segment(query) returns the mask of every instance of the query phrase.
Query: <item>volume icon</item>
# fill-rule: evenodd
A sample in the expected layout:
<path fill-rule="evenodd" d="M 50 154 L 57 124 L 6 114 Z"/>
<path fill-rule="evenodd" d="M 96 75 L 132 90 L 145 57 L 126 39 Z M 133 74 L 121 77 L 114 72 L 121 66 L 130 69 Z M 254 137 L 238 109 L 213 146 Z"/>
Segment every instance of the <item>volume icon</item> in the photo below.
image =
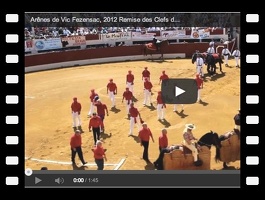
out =
<path fill-rule="evenodd" d="M 59 184 L 63 184 L 64 183 L 64 179 L 60 177 L 58 178 L 57 179 L 56 177 L 55 182 Z"/>

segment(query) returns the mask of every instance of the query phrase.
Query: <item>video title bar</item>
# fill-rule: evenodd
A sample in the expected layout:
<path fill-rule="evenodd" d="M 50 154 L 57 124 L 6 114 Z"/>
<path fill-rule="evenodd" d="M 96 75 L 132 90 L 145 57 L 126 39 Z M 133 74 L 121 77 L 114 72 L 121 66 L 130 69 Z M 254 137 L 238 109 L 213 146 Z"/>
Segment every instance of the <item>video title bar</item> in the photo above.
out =
<path fill-rule="evenodd" d="M 29 26 L 40 27 L 70 27 L 74 26 L 83 27 L 154 27 L 212 27 L 240 27 L 240 13 L 25 13 L 25 25 Z"/>

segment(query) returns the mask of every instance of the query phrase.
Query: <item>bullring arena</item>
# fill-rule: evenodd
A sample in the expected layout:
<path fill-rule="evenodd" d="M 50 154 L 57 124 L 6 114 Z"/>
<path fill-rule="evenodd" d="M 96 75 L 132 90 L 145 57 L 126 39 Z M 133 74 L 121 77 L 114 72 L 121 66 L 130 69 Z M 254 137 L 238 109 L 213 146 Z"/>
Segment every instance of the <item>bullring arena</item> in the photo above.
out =
<path fill-rule="evenodd" d="M 223 74 L 217 68 L 217 75 L 211 78 L 206 73 L 206 67 L 204 67 L 205 76 L 204 87 L 201 94 L 202 103 L 184 105 L 184 111 L 181 113 L 181 105 L 177 107 L 178 111 L 173 113 L 173 105 L 167 104 L 165 112 L 165 122 L 157 121 L 156 100 L 157 92 L 161 89 L 159 78 L 163 70 L 172 78 L 195 78 L 195 65 L 191 63 L 190 54 L 197 49 L 203 51 L 209 43 L 199 46 L 192 47 L 186 46 L 190 53 L 186 54 L 186 58 L 177 57 L 151 61 L 150 59 L 134 60 L 123 59 L 119 62 L 114 62 L 84 65 L 29 73 L 25 73 L 25 168 L 37 170 L 44 166 L 51 170 L 72 170 L 71 159 L 71 154 L 69 142 L 73 132 L 71 111 L 70 107 L 73 97 L 77 97 L 82 106 L 81 117 L 83 131 L 82 138 L 84 159 L 88 162 L 87 166 L 78 168 L 85 170 L 97 170 L 91 149 L 93 145 L 93 133 L 88 131 L 89 118 L 87 116 L 90 104 L 89 100 L 90 90 L 95 89 L 103 103 L 107 105 L 109 112 L 104 121 L 106 131 L 101 136 L 108 160 L 105 163 L 104 170 L 155 170 L 152 163 L 146 163 L 142 158 L 143 147 L 139 144 L 137 129 L 135 125 L 133 136 L 128 137 L 129 127 L 125 105 L 122 101 L 122 94 L 125 90 L 125 78 L 128 70 L 132 70 L 135 77 L 134 85 L 135 105 L 139 110 L 143 119 L 147 123 L 153 134 L 155 142 L 150 141 L 149 148 L 149 158 L 151 162 L 155 161 L 159 155 L 158 140 L 162 128 L 167 128 L 169 144 L 179 144 L 183 141 L 182 133 L 186 123 L 194 123 L 196 128 L 192 133 L 198 138 L 211 130 L 221 135 L 234 129 L 233 118 L 240 106 L 240 68 L 236 68 L 234 59 L 229 59 L 229 67 L 223 66 Z M 143 106 L 143 89 L 142 72 L 145 66 L 149 68 L 153 85 L 152 94 L 153 107 Z M 118 93 L 116 97 L 116 110 L 111 112 L 111 102 L 106 92 L 106 86 L 111 77 L 118 86 Z M 214 159 L 215 153 L 215 147 L 211 147 L 211 154 L 210 169 L 220 171 L 223 167 L 222 162 L 216 163 Z M 47 53 L 39 56 L 45 56 L 41 59 L 44 63 L 48 57 L 56 61 L 60 57 L 59 53 Z M 26 65 L 33 66 L 37 59 L 35 55 L 26 57 Z M 234 169 L 240 169 L 240 161 L 228 163 Z M 118 49 L 122 57 L 127 53 L 123 49 L 132 47 L 112 47 Z M 70 52 L 65 52 L 62 57 L 66 62 L 69 57 Z M 135 47 L 130 54 L 142 54 L 134 50 L 140 47 Z M 77 164 L 81 164 L 77 156 L 76 158 Z M 91 55 L 85 54 L 89 60 Z M 73 56 L 78 54 L 75 52 Z"/>

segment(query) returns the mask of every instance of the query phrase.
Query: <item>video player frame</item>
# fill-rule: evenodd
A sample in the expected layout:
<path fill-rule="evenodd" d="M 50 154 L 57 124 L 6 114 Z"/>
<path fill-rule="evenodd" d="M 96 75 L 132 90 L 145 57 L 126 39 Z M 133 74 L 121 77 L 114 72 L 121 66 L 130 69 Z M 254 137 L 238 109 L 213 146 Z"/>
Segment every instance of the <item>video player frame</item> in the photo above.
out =
<path fill-rule="evenodd" d="M 159 75 L 163 69 L 172 73 L 174 69 L 167 63 L 181 59 L 181 53 L 177 53 L 177 57 L 166 49 L 162 60 L 159 53 L 145 57 L 138 52 L 127 60 L 106 61 L 98 55 L 98 61 L 89 56 L 81 60 L 93 60 L 89 66 L 84 67 L 83 63 L 73 62 L 72 67 L 61 61 L 60 56 L 56 57 L 57 50 L 52 48 L 52 52 L 45 51 L 55 45 L 64 45 L 55 39 L 55 44 L 48 44 L 48 38 L 38 38 L 39 42 L 33 43 L 29 54 L 25 54 L 25 39 L 26 15 L 34 18 L 33 23 L 40 23 L 40 28 L 52 22 L 56 24 L 58 19 L 65 27 L 78 26 L 82 23 L 92 23 L 92 27 L 98 23 L 106 27 L 111 27 L 109 23 L 122 23 L 121 28 L 137 24 L 136 27 L 205 27 L 205 24 L 196 26 L 192 24 L 188 26 L 178 19 L 179 14 L 184 15 L 188 13 L 157 13 L 162 16 L 156 16 L 156 13 L 140 13 L 139 17 L 133 13 L 103 13 L 103 22 L 99 22 L 100 17 L 85 17 L 75 16 L 76 13 L 64 13 L 62 18 L 58 17 L 59 13 L 49 13 L 49 17 L 38 18 L 39 13 L 27 13 L 5 13 L 1 16 L 5 21 L 8 32 L 4 35 L 6 39 L 4 45 L 7 50 L 3 61 L 5 81 L 4 85 L 5 89 L 4 95 L 6 100 L 4 104 L 7 109 L 3 114 L 6 122 L 2 125 L 11 131 L 5 135 L 6 146 L 5 167 L 8 171 L 6 178 L 6 187 L 13 185 L 25 188 L 72 187 L 93 187 L 97 188 L 120 187 L 136 188 L 140 187 L 153 188 L 157 187 L 174 188 L 242 188 L 251 185 L 259 185 L 259 171 L 254 169 L 260 169 L 258 148 L 260 137 L 256 131 L 248 131 L 251 126 L 255 130 L 259 127 L 259 115 L 258 115 L 260 75 L 255 68 L 260 62 L 257 50 L 259 44 L 259 14 L 242 12 L 231 12 L 230 27 L 236 27 L 237 40 L 234 44 L 240 48 L 240 80 L 240 90 L 238 98 L 239 104 L 235 111 L 239 108 L 243 117 L 241 120 L 243 132 L 240 136 L 240 170 L 219 170 L 208 169 L 196 170 L 174 169 L 164 170 L 157 170 L 150 167 L 159 155 L 158 146 L 158 137 L 163 128 L 167 129 L 169 133 L 178 134 L 178 136 L 167 136 L 179 140 L 168 142 L 180 145 L 184 126 L 194 120 L 184 120 L 183 124 L 175 130 L 169 128 L 174 123 L 178 124 L 181 119 L 180 115 L 167 119 L 166 117 L 171 117 L 174 104 L 168 103 L 165 117 L 168 121 L 167 125 L 157 122 L 157 116 L 156 109 L 147 111 L 152 115 L 144 114 L 149 108 L 142 106 L 143 92 L 139 91 L 144 85 L 140 72 L 146 65 L 151 71 L 151 79 L 154 83 L 155 87 L 152 97 L 154 103 L 161 84 L 158 86 Z M 127 71 L 131 69 L 136 72 L 137 82 L 135 82 L 136 95 L 139 100 L 136 107 L 143 113 L 142 117 L 150 128 L 154 136 L 155 144 L 150 140 L 149 156 L 152 161 L 148 164 L 142 159 L 143 147 L 137 142 L 138 130 L 134 127 L 135 140 L 128 137 L 129 123 L 127 119 L 119 119 L 121 114 L 109 111 L 109 117 L 125 122 L 118 124 L 126 130 L 120 135 L 115 134 L 115 127 L 108 132 L 103 140 L 103 146 L 107 147 L 106 156 L 112 163 L 105 161 L 105 170 L 96 170 L 97 165 L 94 161 L 92 152 L 93 142 L 92 132 L 88 131 L 88 125 L 89 97 L 90 89 L 94 89 L 91 80 L 98 81 L 95 75 L 88 77 L 84 76 L 79 78 L 85 80 L 73 88 L 84 87 L 83 92 L 78 94 L 68 91 L 67 99 L 55 92 L 53 98 L 60 99 L 63 107 L 68 109 L 62 119 L 65 119 L 65 131 L 60 133 L 60 127 L 47 128 L 47 134 L 51 133 L 51 137 L 47 139 L 44 134 L 37 135 L 38 129 L 45 128 L 34 124 L 35 130 L 28 120 L 32 116 L 26 115 L 30 108 L 42 120 L 42 115 L 60 121 L 61 116 L 51 112 L 47 110 L 45 115 L 45 107 L 34 111 L 33 101 L 47 103 L 44 99 L 52 98 L 52 94 L 34 94 L 27 94 L 28 91 L 33 91 L 40 87 L 45 87 L 43 80 L 36 78 L 34 88 L 30 90 L 27 84 L 34 80 L 34 74 L 53 73 L 52 67 L 57 74 L 61 70 L 75 70 L 92 68 L 96 62 L 99 68 L 111 62 L 114 70 L 121 69 L 121 74 L 108 74 L 102 80 L 103 84 L 97 83 L 104 89 L 96 88 L 95 89 L 110 109 L 112 103 L 106 92 L 106 85 L 111 77 L 118 82 L 117 107 L 124 115 L 126 109 L 125 105 L 121 103 L 122 93 L 126 86 L 124 82 Z M 73 133 L 70 106 L 72 98 L 76 96 L 82 100 L 82 127 L 85 133 L 81 134 L 84 143 L 83 152 L 87 162 L 85 170 L 71 170 L 71 152 L 69 144 L 70 138 Z M 152 43 L 152 37 L 142 36 L 147 38 L 136 41 L 131 39 L 128 43 L 128 33 L 124 34 L 124 39 L 110 39 L 110 47 L 100 47 L 111 37 L 115 37 L 119 34 L 102 33 L 99 37 L 101 43 L 93 41 L 82 46 L 82 37 L 75 40 L 67 39 L 72 48 L 59 50 L 65 52 L 64 56 L 69 55 L 69 51 L 76 51 L 75 56 L 79 57 L 78 52 L 87 50 L 95 51 L 102 48 L 105 54 L 106 48 L 113 48 L 111 52 L 112 57 L 117 57 L 114 48 L 128 48 L 132 46 L 141 46 L 145 43 Z M 132 156 L 131 152 L 124 153 L 124 157 L 111 158 L 111 148 L 114 143 L 111 139 L 119 136 L 137 144 L 137 155 Z M 198 42 L 194 37 L 193 29 L 191 29 L 189 37 L 172 39 L 171 44 L 180 43 L 187 45 Z M 62 65 L 60 66 L 50 63 L 39 64 L 38 55 L 47 55 L 47 62 L 49 54 Z M 134 169 L 134 166 L 122 168 L 131 157 L 138 163 L 142 163 L 142 170 Z M 57 148 L 49 146 L 49 142 L 53 143 L 52 139 L 57 134 L 60 139 L 66 142 Z M 205 30 L 195 30 L 199 33 L 199 44 L 203 41 L 208 45 L 210 41 L 204 38 L 209 33 Z M 120 64 L 138 62 L 140 58 L 144 63 L 134 67 L 124 67 Z M 190 62 L 188 69 L 195 69 L 189 74 L 189 78 L 195 78 L 196 66 Z M 184 115 L 192 115 L 193 109 L 184 103 Z M 37 157 L 38 151 L 44 153 L 45 148 L 53 150 Z M 202 125 L 195 123 L 194 136 L 197 132 Z M 60 147 L 63 148 L 61 155 L 57 156 L 51 152 L 60 151 Z M 167 64 L 167 67 L 155 67 L 155 63 Z M 65 83 L 58 81 L 57 86 L 63 89 Z M 210 164 L 214 161 L 214 151 L 211 151 Z M 30 129 L 34 130 L 34 135 L 27 139 Z M 227 36 L 228 46 L 235 41 Z M 235 60 L 232 56 L 228 61 L 234 65 Z M 105 72 L 100 70 L 97 75 L 102 77 Z M 70 167 L 66 169 L 59 170 L 65 164 Z M 200 13 L 189 13 L 192 16 L 200 16 Z M 80 49 L 76 48 L 76 41 L 81 44 Z M 107 115 L 105 119 L 107 129 L 109 121 Z M 164 40 L 161 35 L 155 35 L 160 40 Z M 127 57 L 125 50 L 120 57 Z M 34 143 L 34 138 L 43 144 Z M 125 42 L 125 46 L 119 46 L 120 42 Z M 37 59 L 26 59 L 29 55 Z M 171 77 L 177 78 L 177 74 L 171 74 Z M 202 98 L 207 96 L 202 90 Z M 41 170 L 43 166 L 49 166 L 45 170 Z M 164 33 L 177 33 L 171 30 Z M 199 132 L 198 140 L 204 131 Z M 176 184 L 175 179 L 183 180 Z M 209 24 L 207 27 L 219 27 Z M 32 63 L 39 66 L 34 69 Z M 217 13 L 207 13 L 211 16 Z M 47 49 L 42 50 L 44 44 Z M 77 154 L 75 160 L 79 162 Z M 17 152 L 26 152 L 21 155 Z M 66 84 L 64 91 L 68 90 Z M 173 122 L 178 117 L 178 122 Z M 183 34 L 180 30 L 177 34 Z M 234 128 L 230 126 L 227 130 Z M 223 63 L 224 72 L 226 69 Z M 156 123 L 158 128 L 154 128 Z M 133 36 L 138 37 L 137 33 Z M 46 163 L 40 161 L 46 160 Z M 39 164 L 31 164 L 35 162 Z"/>

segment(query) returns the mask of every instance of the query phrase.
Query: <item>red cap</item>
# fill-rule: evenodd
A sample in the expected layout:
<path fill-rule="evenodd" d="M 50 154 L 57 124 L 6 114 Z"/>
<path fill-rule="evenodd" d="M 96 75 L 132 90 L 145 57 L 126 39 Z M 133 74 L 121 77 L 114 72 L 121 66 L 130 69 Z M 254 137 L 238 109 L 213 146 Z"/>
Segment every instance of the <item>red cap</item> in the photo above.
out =
<path fill-rule="evenodd" d="M 77 100 L 77 97 L 73 97 L 73 100 Z"/>
<path fill-rule="evenodd" d="M 113 81 L 112 77 L 110 80 L 109 78 L 109 81 Z"/>

